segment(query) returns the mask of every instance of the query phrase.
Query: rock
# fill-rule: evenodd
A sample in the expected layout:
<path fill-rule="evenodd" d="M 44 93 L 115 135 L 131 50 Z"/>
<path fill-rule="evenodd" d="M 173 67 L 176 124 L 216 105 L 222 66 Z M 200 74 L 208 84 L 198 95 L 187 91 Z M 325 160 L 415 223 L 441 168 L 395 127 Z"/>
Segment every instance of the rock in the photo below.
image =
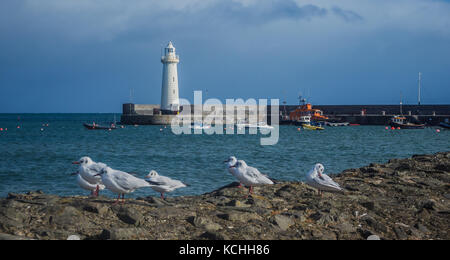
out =
<path fill-rule="evenodd" d="M 114 229 L 107 230 L 103 230 L 102 234 L 100 235 L 101 239 L 108 240 L 128 240 L 145 239 L 146 235 L 148 232 L 146 230 L 139 228 L 112 228 Z"/>
<path fill-rule="evenodd" d="M 404 229 L 405 229 L 404 227 L 400 226 L 395 226 L 394 229 L 394 231 L 398 239 L 403 240 L 409 239 L 408 238 L 408 236 Z"/>
<path fill-rule="evenodd" d="M 369 210 L 374 210 L 375 208 L 375 203 L 372 201 L 367 201 L 365 202 L 361 202 L 360 204 L 364 207 Z"/>
<path fill-rule="evenodd" d="M 379 236 L 375 235 L 369 235 L 371 236 L 367 237 L 367 240 L 373 240 L 371 241 L 376 240 L 381 240 Z"/>
<path fill-rule="evenodd" d="M 262 220 L 262 218 L 258 215 L 254 213 L 241 212 L 235 211 L 231 211 L 231 212 L 223 214 L 219 214 L 218 217 L 229 221 L 235 221 L 246 222 L 250 220 Z"/>
<path fill-rule="evenodd" d="M 337 225 L 336 227 L 340 232 L 341 233 L 345 233 L 347 234 L 356 232 L 357 229 L 351 224 L 347 222 L 345 222 Z"/>
<path fill-rule="evenodd" d="M 231 240 L 224 234 L 223 234 L 216 232 L 214 232 L 208 231 L 204 233 L 199 237 L 202 238 L 210 240 Z"/>
<path fill-rule="evenodd" d="M 77 235 L 71 235 L 66 239 L 69 240 L 81 240 L 81 238 Z"/>
<path fill-rule="evenodd" d="M 125 223 L 132 225 L 139 226 L 143 218 L 143 216 L 140 212 L 135 209 L 131 208 L 120 208 L 120 209 L 117 213 L 117 217 Z"/>
<path fill-rule="evenodd" d="M 273 219 L 273 223 L 277 225 L 280 229 L 284 231 L 289 229 L 294 223 L 294 222 L 290 217 L 282 215 L 275 215 Z"/>
<path fill-rule="evenodd" d="M 188 222 L 190 222 L 195 226 L 199 228 L 203 228 L 208 231 L 212 231 L 213 232 L 222 229 L 222 226 L 218 224 L 207 218 L 203 217 L 189 217 L 188 220 Z"/>
<path fill-rule="evenodd" d="M 436 201 L 432 199 L 429 199 L 422 201 L 420 207 L 421 208 L 430 210 L 434 210 L 434 209 L 436 205 Z"/>
<path fill-rule="evenodd" d="M 3 240 L 31 240 L 31 239 L 26 237 L 13 235 L 8 234 L 0 233 L 0 241 Z"/>
<path fill-rule="evenodd" d="M 428 228 L 422 224 L 418 223 L 413 226 L 418 230 L 423 233 L 428 233 L 430 232 Z"/>
<path fill-rule="evenodd" d="M 53 217 L 50 217 L 49 222 L 61 226 L 67 225 L 66 226 L 74 225 L 72 224 L 76 223 L 82 224 L 86 221 L 85 220 L 82 214 L 75 208 L 71 206 L 64 207 L 58 206 L 50 210 L 51 213 L 54 209 L 56 211 L 52 212 L 54 213 Z"/>
<path fill-rule="evenodd" d="M 361 217 L 361 221 L 365 222 L 368 226 L 375 229 L 375 231 L 382 232 L 386 232 L 387 230 L 386 226 L 384 225 L 380 222 L 376 220 L 372 217 L 368 215 L 364 215 L 366 216 Z"/>
<path fill-rule="evenodd" d="M 224 205 L 227 205 L 225 206 L 240 207 L 249 207 L 250 205 L 242 203 L 241 201 L 237 200 L 232 200 Z"/>

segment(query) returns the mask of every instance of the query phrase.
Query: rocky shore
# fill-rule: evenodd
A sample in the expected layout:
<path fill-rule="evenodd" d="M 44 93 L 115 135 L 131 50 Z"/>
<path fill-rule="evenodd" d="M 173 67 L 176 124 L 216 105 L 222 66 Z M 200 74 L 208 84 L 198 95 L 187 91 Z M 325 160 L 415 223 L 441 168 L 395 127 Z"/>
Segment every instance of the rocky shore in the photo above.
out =
<path fill-rule="evenodd" d="M 450 152 L 431 155 L 417 155 L 407 159 L 392 159 L 385 164 L 373 164 L 357 169 L 350 169 L 332 177 L 346 190 L 345 194 L 335 194 L 325 193 L 323 197 L 318 196 L 316 190 L 300 182 L 283 182 L 254 189 L 255 196 L 245 198 L 248 189 L 238 188 L 236 183 L 204 195 L 196 196 L 174 197 L 163 200 L 153 197 L 130 199 L 123 205 L 113 205 L 113 199 L 103 197 L 93 198 L 79 196 L 63 197 L 35 192 L 24 194 L 10 193 L 7 198 L 0 199 L 0 239 L 99 239 L 240 239 L 253 240 L 276 239 L 355 239 L 450 239 Z"/>

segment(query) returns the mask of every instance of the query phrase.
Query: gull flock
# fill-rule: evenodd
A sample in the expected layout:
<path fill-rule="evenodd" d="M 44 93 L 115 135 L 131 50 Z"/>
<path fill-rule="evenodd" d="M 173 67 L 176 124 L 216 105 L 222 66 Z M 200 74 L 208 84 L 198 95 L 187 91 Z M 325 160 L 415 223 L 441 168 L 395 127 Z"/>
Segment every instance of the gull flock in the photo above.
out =
<path fill-rule="evenodd" d="M 122 203 L 125 203 L 125 194 L 131 193 L 140 188 L 151 188 L 155 191 L 160 193 L 162 199 L 165 199 L 164 194 L 175 191 L 177 189 L 189 186 L 181 181 L 172 179 L 158 174 L 155 170 L 151 170 L 147 176 L 143 179 L 137 177 L 133 174 L 118 170 L 112 168 L 103 163 L 94 161 L 86 156 L 72 163 L 79 165 L 79 170 L 71 175 L 77 175 L 76 180 L 78 185 L 83 189 L 90 191 L 92 197 L 97 197 L 101 190 L 107 189 L 118 195 L 117 199 L 115 203 L 118 204 L 122 195 Z M 225 161 L 228 172 L 234 176 L 240 183 L 239 187 L 245 186 L 249 187 L 249 195 L 253 195 L 253 186 L 270 185 L 274 184 L 274 181 L 254 167 L 248 166 L 244 160 L 238 160 L 236 157 L 232 156 Z M 318 162 L 306 175 L 306 184 L 317 189 L 320 196 L 325 192 L 343 192 L 344 190 L 330 177 L 324 173 L 324 166 Z"/>

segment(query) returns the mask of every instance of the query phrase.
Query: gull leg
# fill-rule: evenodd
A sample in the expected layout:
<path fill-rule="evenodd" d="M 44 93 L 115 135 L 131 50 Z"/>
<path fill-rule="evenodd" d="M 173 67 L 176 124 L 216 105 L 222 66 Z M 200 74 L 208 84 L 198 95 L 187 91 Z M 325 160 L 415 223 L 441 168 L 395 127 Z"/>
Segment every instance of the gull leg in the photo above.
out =
<path fill-rule="evenodd" d="M 164 192 L 161 192 L 161 199 L 164 200 L 165 200 L 164 196 Z"/>
<path fill-rule="evenodd" d="M 97 185 L 94 195 L 96 197 L 98 197 L 99 193 L 99 185 Z"/>
<path fill-rule="evenodd" d="M 120 197 L 120 192 L 118 196 L 118 197 L 114 204 L 115 205 L 117 205 L 119 203 Z"/>
<path fill-rule="evenodd" d="M 125 195 L 123 192 L 122 197 L 122 204 L 125 204 L 124 194 Z"/>

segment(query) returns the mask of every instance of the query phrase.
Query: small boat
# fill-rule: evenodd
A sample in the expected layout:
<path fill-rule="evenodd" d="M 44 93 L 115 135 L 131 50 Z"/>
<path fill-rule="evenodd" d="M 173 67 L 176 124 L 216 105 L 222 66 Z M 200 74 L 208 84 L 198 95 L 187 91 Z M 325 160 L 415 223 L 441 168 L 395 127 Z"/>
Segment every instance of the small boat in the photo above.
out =
<path fill-rule="evenodd" d="M 193 123 L 195 124 L 191 125 L 191 128 L 196 129 L 210 129 L 211 127 L 211 125 L 206 125 L 202 123 Z"/>
<path fill-rule="evenodd" d="M 450 125 L 447 121 L 447 123 L 445 122 L 441 122 L 439 126 L 445 128 L 446 129 L 450 129 Z"/>
<path fill-rule="evenodd" d="M 324 130 L 324 128 L 320 126 L 317 126 L 309 124 L 304 124 L 302 125 L 303 129 L 310 130 Z"/>
<path fill-rule="evenodd" d="M 263 129 L 273 129 L 273 126 L 271 126 L 264 122 L 260 122 L 256 124 L 242 123 L 237 123 L 236 126 L 239 129 L 245 128 L 248 129 L 252 128 Z"/>
<path fill-rule="evenodd" d="M 426 125 L 422 124 L 416 124 L 408 122 L 407 121 L 406 117 L 402 116 L 394 116 L 393 118 L 392 116 L 390 123 L 388 124 L 392 127 L 403 129 L 424 129 Z"/>
<path fill-rule="evenodd" d="M 344 126 L 348 126 L 350 125 L 349 122 L 330 122 L 326 121 L 324 124 L 327 126 L 337 127 Z"/>
<path fill-rule="evenodd" d="M 112 130 L 117 129 L 116 125 L 114 124 L 108 125 L 110 126 L 104 125 L 100 125 L 93 122 L 92 124 L 84 123 L 83 124 L 84 127 L 90 130 Z"/>

